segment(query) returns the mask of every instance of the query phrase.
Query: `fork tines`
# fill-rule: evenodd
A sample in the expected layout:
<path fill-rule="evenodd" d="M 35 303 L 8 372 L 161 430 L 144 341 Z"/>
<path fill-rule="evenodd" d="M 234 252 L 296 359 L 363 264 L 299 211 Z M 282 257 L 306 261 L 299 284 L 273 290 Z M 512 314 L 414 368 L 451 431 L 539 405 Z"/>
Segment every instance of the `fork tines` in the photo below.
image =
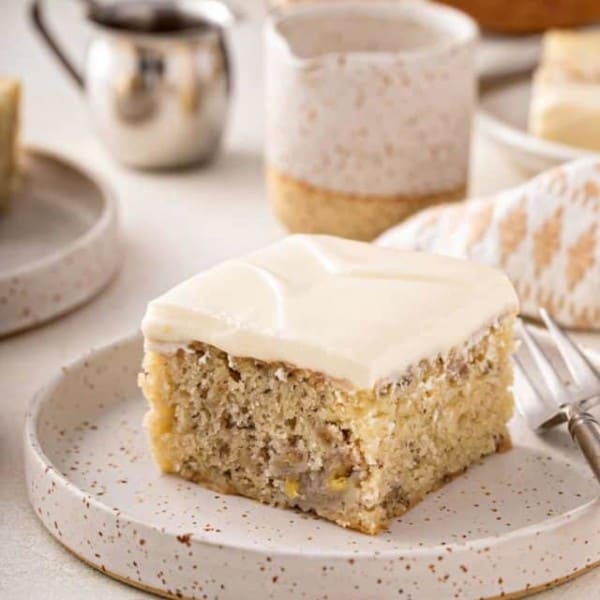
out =
<path fill-rule="evenodd" d="M 560 414 L 559 408 L 566 404 L 579 401 L 582 408 L 597 402 L 600 391 L 600 375 L 576 344 L 565 334 L 546 310 L 540 308 L 540 315 L 573 381 L 567 385 L 558 373 L 554 365 L 527 326 L 522 321 L 518 321 L 518 329 L 523 346 L 514 357 L 516 382 L 526 390 L 518 397 L 520 410 L 535 427 L 550 427 L 564 421 L 564 416 Z"/>
<path fill-rule="evenodd" d="M 545 309 L 541 308 L 539 312 L 543 320 L 573 379 L 577 384 L 583 394 L 591 396 L 599 393 L 600 379 L 600 374 L 594 367 L 586 356 L 573 341 L 570 337 L 565 334 Z"/>

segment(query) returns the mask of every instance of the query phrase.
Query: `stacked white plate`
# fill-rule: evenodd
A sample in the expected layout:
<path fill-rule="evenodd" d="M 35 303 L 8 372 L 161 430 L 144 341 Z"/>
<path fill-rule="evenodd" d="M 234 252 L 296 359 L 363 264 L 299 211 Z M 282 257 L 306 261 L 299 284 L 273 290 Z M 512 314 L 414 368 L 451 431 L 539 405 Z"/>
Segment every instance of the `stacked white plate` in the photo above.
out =
<path fill-rule="evenodd" d="M 104 288 L 116 272 L 121 255 L 118 240 L 118 224 L 116 202 L 111 191 L 96 178 L 78 166 L 62 158 L 44 151 L 30 148 L 25 152 L 22 183 L 9 208 L 0 215 L 0 335 L 12 333 L 44 322 L 68 311 L 88 300 Z"/>

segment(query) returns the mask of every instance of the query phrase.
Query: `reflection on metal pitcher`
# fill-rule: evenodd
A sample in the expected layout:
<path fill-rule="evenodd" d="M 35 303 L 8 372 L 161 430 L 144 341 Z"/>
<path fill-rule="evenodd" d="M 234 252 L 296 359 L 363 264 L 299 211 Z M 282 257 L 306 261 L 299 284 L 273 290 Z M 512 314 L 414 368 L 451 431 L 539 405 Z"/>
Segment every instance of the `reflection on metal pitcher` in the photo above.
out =
<path fill-rule="evenodd" d="M 218 149 L 226 121 L 231 87 L 229 61 L 223 28 L 234 20 L 234 16 L 223 3 L 213 0 L 205 0 L 193 4 L 182 2 L 154 3 L 147 1 L 103 5 L 92 5 L 87 16 L 95 31 L 87 49 L 83 75 L 79 74 L 50 35 L 42 19 L 38 1 L 34 4 L 32 15 L 42 35 L 78 84 L 84 87 L 99 134 L 111 152 L 123 163 L 139 168 L 159 168 L 183 166 L 208 160 Z"/>

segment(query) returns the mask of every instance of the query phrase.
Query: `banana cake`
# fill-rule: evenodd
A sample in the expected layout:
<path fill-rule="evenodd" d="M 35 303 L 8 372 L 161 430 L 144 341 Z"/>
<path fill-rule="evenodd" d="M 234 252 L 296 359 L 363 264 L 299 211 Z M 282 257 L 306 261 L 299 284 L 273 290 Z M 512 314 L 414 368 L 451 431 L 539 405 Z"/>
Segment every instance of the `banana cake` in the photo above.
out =
<path fill-rule="evenodd" d="M 14 191 L 18 180 L 19 172 L 18 142 L 19 122 L 20 87 L 18 81 L 8 77 L 0 76 L 0 209 L 5 208 L 8 204 L 11 195 Z"/>
<path fill-rule="evenodd" d="M 395 250 L 328 236 L 294 235 L 245 257 L 227 261 L 197 275 L 149 303 L 143 322 L 145 356 L 139 382 L 150 405 L 145 422 L 154 459 L 162 470 L 202 484 L 217 491 L 245 496 L 271 505 L 311 511 L 342 526 L 374 534 L 457 473 L 510 443 L 506 425 L 512 413 L 510 353 L 517 298 L 506 276 L 490 267 L 428 254 Z"/>

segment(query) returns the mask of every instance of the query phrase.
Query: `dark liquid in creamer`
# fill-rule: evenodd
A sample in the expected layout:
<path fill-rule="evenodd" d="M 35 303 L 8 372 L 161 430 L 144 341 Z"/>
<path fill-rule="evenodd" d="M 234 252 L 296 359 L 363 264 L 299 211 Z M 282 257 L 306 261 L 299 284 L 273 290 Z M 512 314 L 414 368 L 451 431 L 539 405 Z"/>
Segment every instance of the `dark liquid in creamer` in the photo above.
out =
<path fill-rule="evenodd" d="M 189 32 L 200 32 L 218 28 L 218 26 L 196 15 L 187 14 L 173 5 L 163 2 L 154 2 L 150 0 L 126 2 L 116 2 L 97 4 L 92 4 L 88 12 L 89 20 L 104 27 L 116 30 L 152 34 L 169 34 Z"/>

